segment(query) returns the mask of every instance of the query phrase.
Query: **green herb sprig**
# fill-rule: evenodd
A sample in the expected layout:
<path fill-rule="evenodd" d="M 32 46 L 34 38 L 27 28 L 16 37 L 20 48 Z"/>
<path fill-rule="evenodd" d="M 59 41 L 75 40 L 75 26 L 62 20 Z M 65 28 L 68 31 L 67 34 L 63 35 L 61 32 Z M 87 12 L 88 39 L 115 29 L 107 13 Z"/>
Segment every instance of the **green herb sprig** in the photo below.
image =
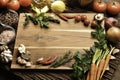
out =
<path fill-rule="evenodd" d="M 39 15 L 35 16 L 33 16 L 25 14 L 25 18 L 26 16 L 25 21 L 23 24 L 25 26 L 27 26 L 28 25 L 30 21 L 35 25 L 38 25 L 39 22 L 41 28 L 49 28 L 49 22 L 51 22 L 55 23 L 60 24 L 60 21 L 58 19 L 54 19 L 53 17 L 43 15 L 46 13 L 40 13 Z"/>
<path fill-rule="evenodd" d="M 86 52 L 83 54 L 78 51 L 76 52 L 74 56 L 75 62 L 72 66 L 73 67 L 73 71 L 72 75 L 75 79 L 76 80 L 85 80 L 86 78 L 86 74 L 90 67 L 91 62 L 92 60 L 92 58 L 93 52 L 91 47 L 91 51 L 87 50 L 83 50 Z"/>
<path fill-rule="evenodd" d="M 70 51 L 68 52 L 64 55 L 51 64 L 50 67 L 51 67 L 55 68 L 65 64 L 68 62 L 70 62 L 73 58 L 73 56 L 72 56 Z"/>

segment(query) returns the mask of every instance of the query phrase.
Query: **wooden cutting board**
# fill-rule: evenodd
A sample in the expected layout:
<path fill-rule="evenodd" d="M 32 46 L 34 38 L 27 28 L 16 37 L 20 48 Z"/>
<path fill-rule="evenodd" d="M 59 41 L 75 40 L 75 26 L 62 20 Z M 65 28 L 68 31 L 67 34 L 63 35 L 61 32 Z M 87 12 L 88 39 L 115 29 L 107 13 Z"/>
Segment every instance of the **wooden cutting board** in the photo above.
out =
<path fill-rule="evenodd" d="M 91 31 L 93 31 L 93 29 L 91 29 L 90 25 L 87 27 L 84 26 L 83 22 L 76 23 L 75 24 L 74 19 L 69 19 L 68 22 L 62 20 L 57 16 L 51 13 L 48 14 L 54 16 L 54 18 L 59 19 L 61 23 L 59 24 L 53 23 L 49 23 L 49 29 L 41 29 L 39 24 L 36 26 L 31 23 L 24 28 L 23 24 L 25 20 L 24 13 L 21 13 L 19 18 L 19 22 L 18 27 L 17 34 L 16 38 L 14 51 L 12 64 L 11 67 L 13 69 L 48 69 L 48 66 L 44 66 L 36 65 L 36 60 L 41 57 L 52 56 L 56 55 L 61 56 L 63 55 L 70 50 L 73 54 L 77 51 L 83 51 L 83 49 L 89 49 L 93 44 L 95 40 L 91 36 Z M 25 66 L 20 66 L 20 65 L 16 63 L 16 57 L 17 53 L 16 52 L 19 45 L 20 44 L 24 44 L 26 46 L 27 50 L 31 52 L 31 60 L 33 63 L 32 67 L 28 68 L 23 67 Z M 83 15 L 87 15 L 88 19 L 89 17 L 90 21 L 92 21 L 95 15 L 95 13 L 65 13 L 63 14 L 72 15 L 78 14 Z M 71 63 L 68 64 L 57 68 L 54 69 L 71 69 Z"/>

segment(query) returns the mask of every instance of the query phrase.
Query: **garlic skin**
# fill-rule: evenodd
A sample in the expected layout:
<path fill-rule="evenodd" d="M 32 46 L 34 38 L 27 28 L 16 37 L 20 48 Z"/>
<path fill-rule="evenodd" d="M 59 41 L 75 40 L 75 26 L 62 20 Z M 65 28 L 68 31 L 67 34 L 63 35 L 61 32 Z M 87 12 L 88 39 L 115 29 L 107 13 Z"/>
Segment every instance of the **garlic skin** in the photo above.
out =
<path fill-rule="evenodd" d="M 31 67 L 32 63 L 30 61 L 31 52 L 27 51 L 25 46 L 22 44 L 20 44 L 18 48 L 18 52 L 17 63 L 20 65 L 24 65 L 26 67 Z"/>
<path fill-rule="evenodd" d="M 26 49 L 24 45 L 22 44 L 20 44 L 18 48 L 19 53 L 25 53 Z"/>
<path fill-rule="evenodd" d="M 12 51 L 11 53 L 10 49 L 8 49 L 4 50 L 0 55 L 0 58 L 3 63 L 8 63 L 12 61 L 13 56 L 12 55 Z"/>

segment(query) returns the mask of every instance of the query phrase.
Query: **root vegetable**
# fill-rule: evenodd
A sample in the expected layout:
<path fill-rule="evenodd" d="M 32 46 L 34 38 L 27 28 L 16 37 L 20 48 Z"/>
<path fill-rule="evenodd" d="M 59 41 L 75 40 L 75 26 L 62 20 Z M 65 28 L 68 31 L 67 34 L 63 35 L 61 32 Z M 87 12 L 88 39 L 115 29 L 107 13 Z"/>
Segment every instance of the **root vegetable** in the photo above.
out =
<path fill-rule="evenodd" d="M 96 80 L 98 68 L 97 64 L 95 67 L 94 74 L 94 80 Z"/>
<path fill-rule="evenodd" d="M 120 29 L 117 27 L 112 27 L 108 29 L 107 32 L 107 37 L 111 42 L 115 43 L 119 41 L 120 39 Z"/>
<path fill-rule="evenodd" d="M 97 73 L 96 78 L 96 80 L 99 80 L 101 74 L 104 67 L 105 62 L 106 61 L 102 59 L 99 64 Z"/>
<path fill-rule="evenodd" d="M 90 80 L 94 80 L 95 72 L 96 64 L 94 63 L 92 63 L 90 67 Z"/>
<path fill-rule="evenodd" d="M 111 28 L 109 27 L 116 26 L 117 28 L 118 24 L 118 20 L 112 17 L 108 17 L 110 18 L 105 19 L 105 25 L 106 29 Z"/>
<path fill-rule="evenodd" d="M 101 79 L 109 63 L 111 56 L 110 52 L 109 54 L 107 54 L 103 68 L 103 70 L 101 74 L 100 79 Z"/>
<path fill-rule="evenodd" d="M 89 70 L 87 76 L 86 80 L 90 80 L 90 72 Z"/>

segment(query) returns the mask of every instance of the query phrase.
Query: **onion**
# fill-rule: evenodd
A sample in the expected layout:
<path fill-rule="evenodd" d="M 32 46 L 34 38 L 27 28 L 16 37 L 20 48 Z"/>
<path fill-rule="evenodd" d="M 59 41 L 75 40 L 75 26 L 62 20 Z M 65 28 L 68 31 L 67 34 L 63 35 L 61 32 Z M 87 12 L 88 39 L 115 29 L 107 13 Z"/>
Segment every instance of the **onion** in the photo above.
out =
<path fill-rule="evenodd" d="M 115 43 L 119 41 L 120 41 L 120 29 L 118 27 L 114 27 L 114 26 L 110 28 L 107 30 L 107 37 L 111 42 Z"/>
<path fill-rule="evenodd" d="M 105 25 L 106 29 L 111 28 L 109 27 L 116 26 L 117 28 L 118 24 L 118 20 L 112 17 L 110 17 L 105 20 Z"/>

